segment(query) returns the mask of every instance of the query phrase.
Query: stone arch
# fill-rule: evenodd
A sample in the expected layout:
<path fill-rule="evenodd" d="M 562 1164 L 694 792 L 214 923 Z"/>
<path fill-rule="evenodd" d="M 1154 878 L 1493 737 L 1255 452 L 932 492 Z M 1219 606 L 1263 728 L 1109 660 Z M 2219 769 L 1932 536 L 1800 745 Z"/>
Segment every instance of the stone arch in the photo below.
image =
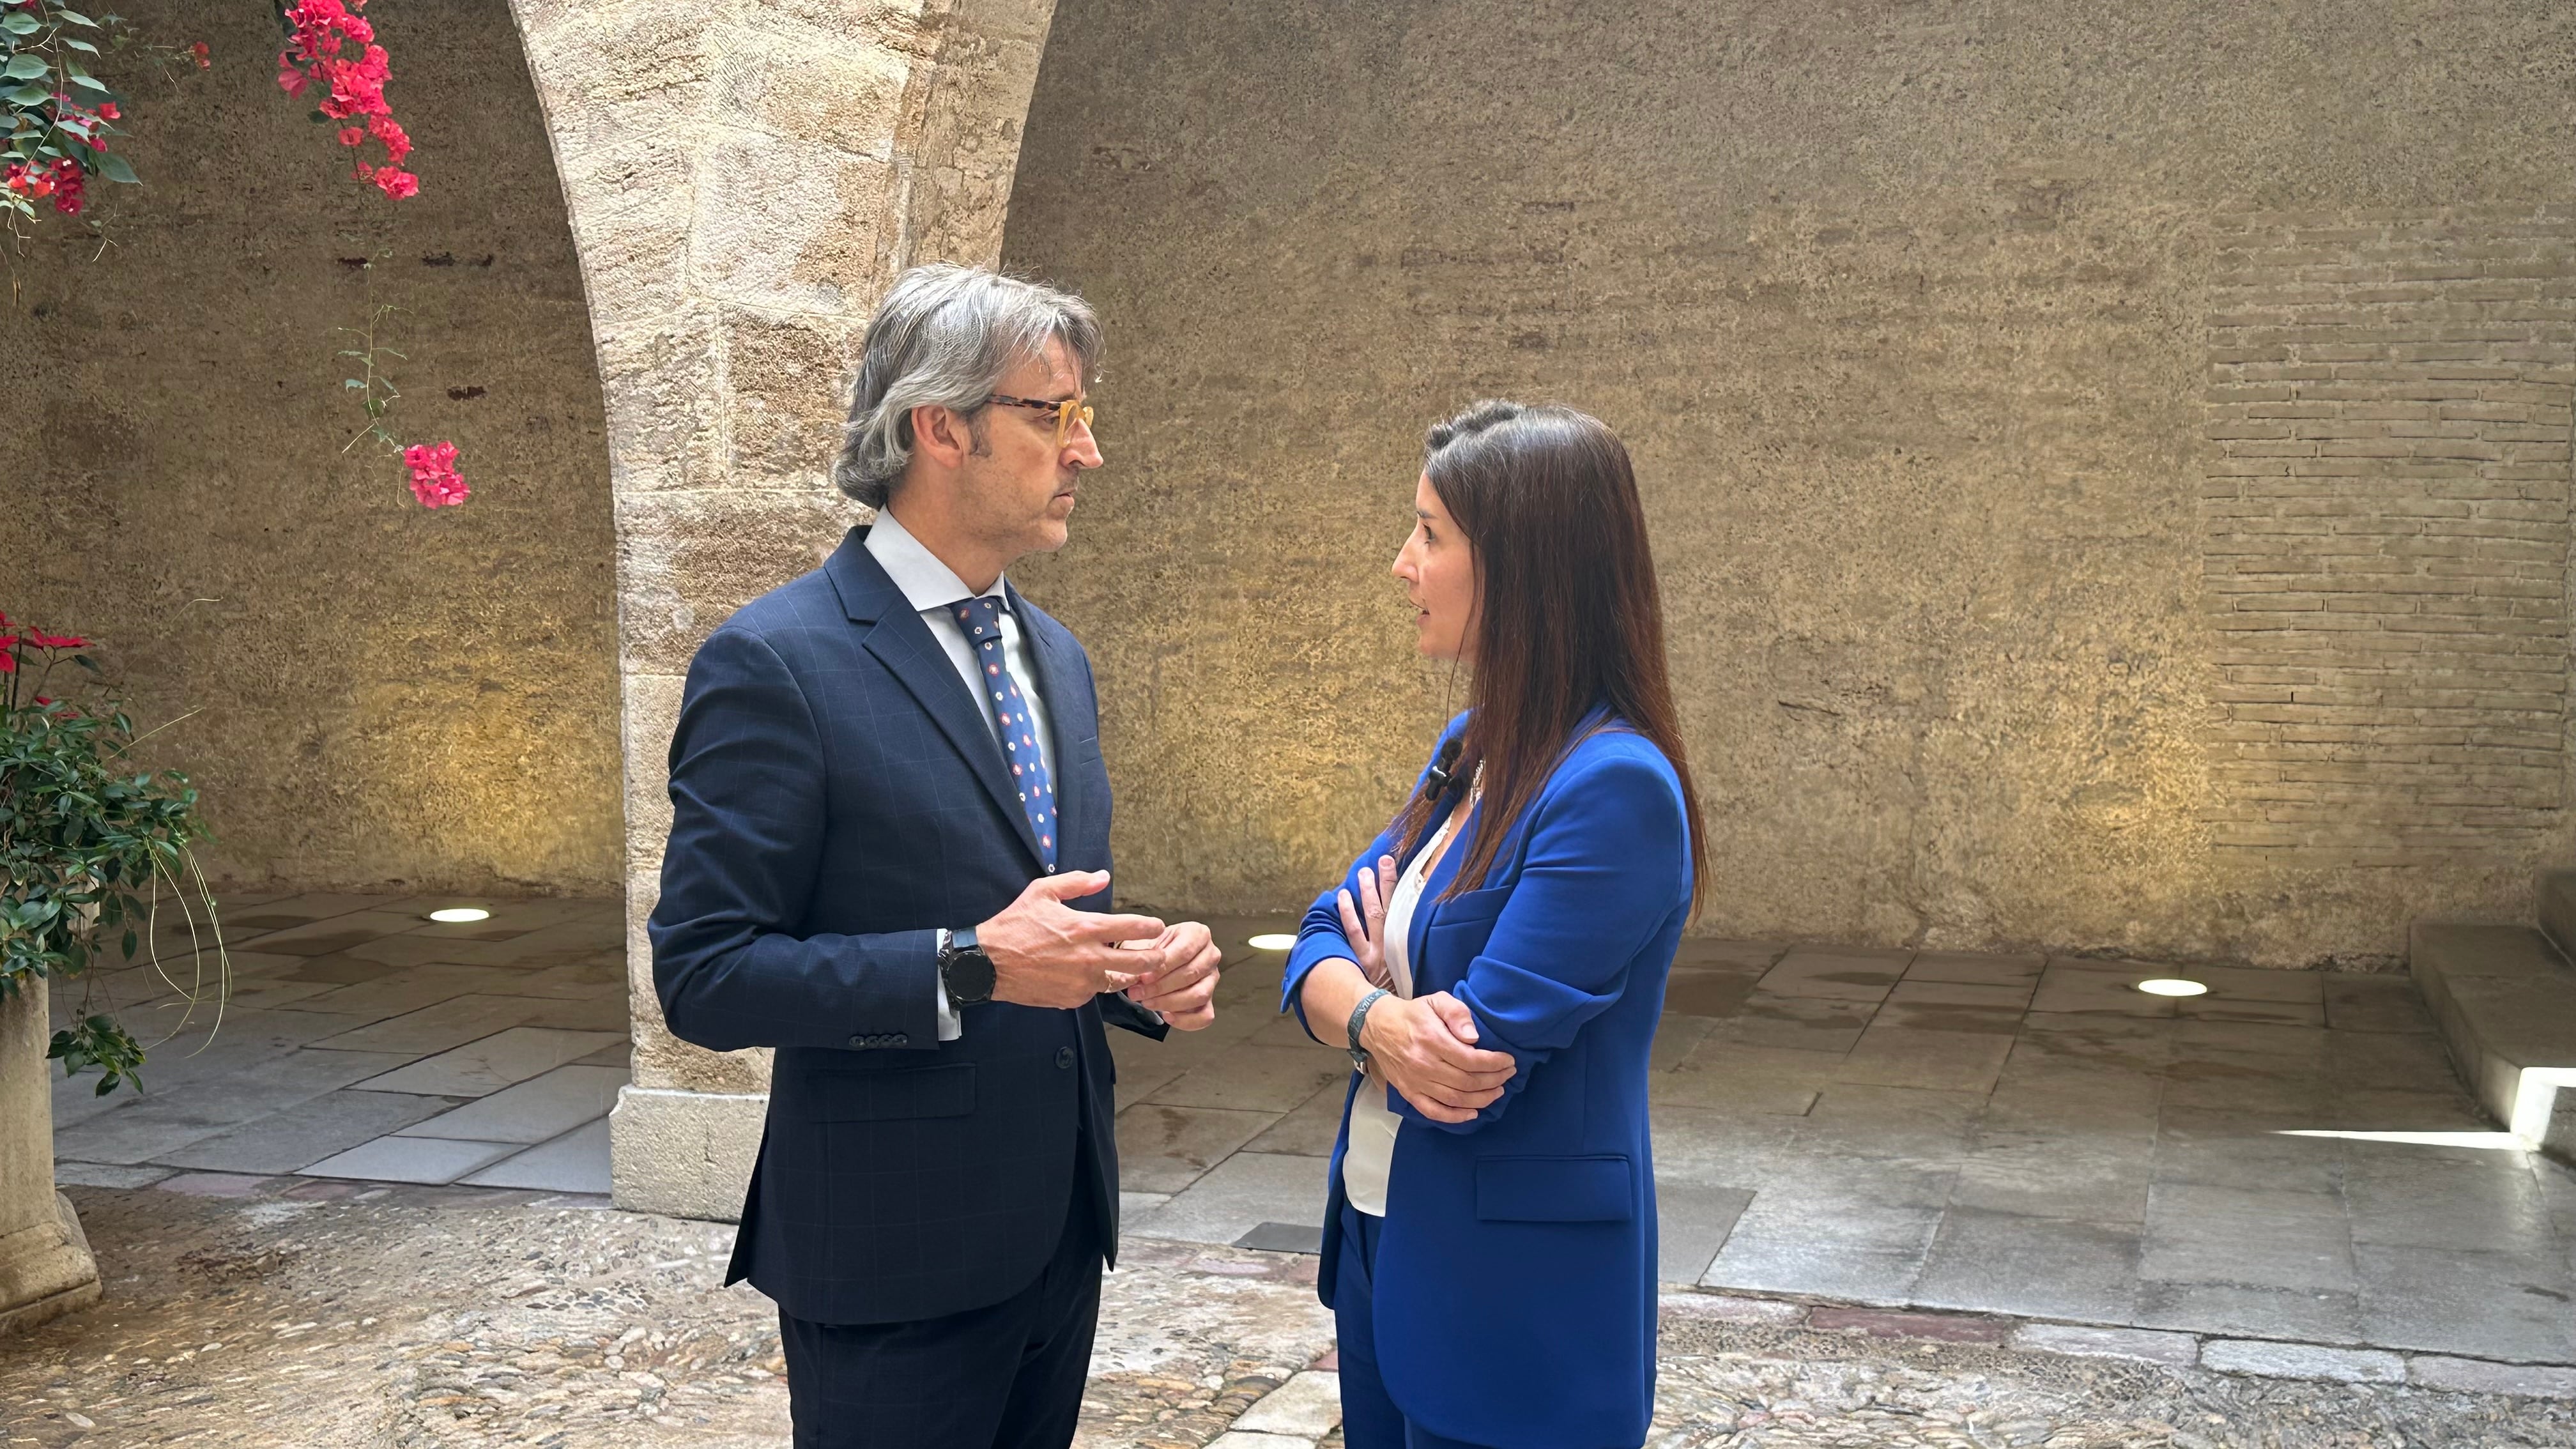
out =
<path fill-rule="evenodd" d="M 735 606 L 816 564 L 860 513 L 826 485 L 847 375 L 874 300 L 898 271 L 920 260 L 994 261 L 1053 0 L 933 0 L 915 5 L 673 3 L 669 0 L 513 0 L 548 126 L 585 282 L 605 399 L 617 527 L 629 958 L 636 1074 L 612 1126 L 617 1198 L 624 1206 L 703 1217 L 732 1217 L 759 1137 L 768 1069 L 765 1053 L 712 1054 L 674 1040 L 660 1024 L 641 925 L 654 904 L 667 817 L 665 754 L 690 653 Z"/>

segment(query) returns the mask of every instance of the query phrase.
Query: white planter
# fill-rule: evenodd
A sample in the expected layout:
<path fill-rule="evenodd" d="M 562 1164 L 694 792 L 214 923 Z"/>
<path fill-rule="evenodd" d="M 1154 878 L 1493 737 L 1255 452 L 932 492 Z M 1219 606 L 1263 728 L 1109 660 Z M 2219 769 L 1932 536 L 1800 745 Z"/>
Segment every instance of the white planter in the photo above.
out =
<path fill-rule="evenodd" d="M 22 1328 L 93 1303 L 101 1293 L 97 1265 L 69 1201 L 55 1189 L 50 1093 L 52 1089 L 46 983 L 38 979 L 0 1000 L 0 1334 Z"/>

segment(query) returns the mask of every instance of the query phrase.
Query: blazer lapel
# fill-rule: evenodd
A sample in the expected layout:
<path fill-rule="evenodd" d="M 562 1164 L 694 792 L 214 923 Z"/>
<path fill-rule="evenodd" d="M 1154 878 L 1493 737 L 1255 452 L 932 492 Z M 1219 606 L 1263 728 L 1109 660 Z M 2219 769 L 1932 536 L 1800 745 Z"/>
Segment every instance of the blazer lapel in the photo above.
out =
<path fill-rule="evenodd" d="M 846 617 L 864 627 L 863 645 L 903 684 L 951 742 L 1015 830 L 1033 862 L 1041 859 L 1035 831 L 1010 779 L 1007 762 L 986 713 L 926 625 L 864 545 L 866 527 L 854 528 L 824 566 L 842 599 Z"/>
<path fill-rule="evenodd" d="M 1059 842 L 1076 840 L 1078 826 L 1089 825 L 1089 812 L 1095 805 L 1088 771 L 1075 768 L 1070 744 L 1097 736 L 1097 706 L 1087 689 L 1077 641 L 1061 624 L 1029 604 L 1015 587 L 1005 584 L 1010 606 L 1029 644 L 1053 738 L 1053 779 L 1061 827 Z"/>

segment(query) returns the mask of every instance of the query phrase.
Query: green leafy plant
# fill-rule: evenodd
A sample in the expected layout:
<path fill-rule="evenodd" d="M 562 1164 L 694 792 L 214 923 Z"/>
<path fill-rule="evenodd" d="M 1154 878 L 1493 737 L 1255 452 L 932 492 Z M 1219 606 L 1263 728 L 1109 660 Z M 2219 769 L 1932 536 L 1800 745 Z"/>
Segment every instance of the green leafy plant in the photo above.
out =
<path fill-rule="evenodd" d="M 145 43 L 125 18 L 108 12 L 94 18 L 55 0 L 0 0 L 0 214 L 16 232 L 21 221 L 35 218 L 40 200 L 69 217 L 82 214 L 91 177 L 127 184 L 139 180 L 132 167 L 109 147 L 129 98 L 92 73 L 89 66 L 107 55 L 134 48 L 166 68 L 209 65 L 207 47 L 201 42 L 184 49 Z"/>
<path fill-rule="evenodd" d="M 173 1036 L 209 1001 L 219 1016 L 230 974 L 211 891 L 191 847 L 209 838 L 197 812 L 197 792 L 179 772 L 134 769 L 128 755 L 143 736 L 108 690 L 84 639 L 13 624 L 0 613 L 0 993 L 15 994 L 27 980 L 79 978 L 106 959 L 142 959 L 189 1003 Z M 116 1017 L 97 976 L 89 976 L 75 1026 L 55 1032 L 48 1055 L 73 1075 L 96 1066 L 100 1096 L 139 1079 L 147 1050 Z M 186 932 L 192 976 L 184 986 L 161 960 L 160 943 L 173 911 Z M 46 693 L 65 665 L 75 672 L 64 697 Z"/>

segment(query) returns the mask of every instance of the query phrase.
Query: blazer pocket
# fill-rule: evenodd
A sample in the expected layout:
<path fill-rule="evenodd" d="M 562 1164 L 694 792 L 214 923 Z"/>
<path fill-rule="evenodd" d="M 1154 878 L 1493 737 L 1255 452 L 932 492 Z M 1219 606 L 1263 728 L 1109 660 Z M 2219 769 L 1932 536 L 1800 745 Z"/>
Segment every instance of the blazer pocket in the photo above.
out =
<path fill-rule="evenodd" d="M 1435 900 L 1432 919 L 1433 927 L 1467 924 L 1494 919 L 1507 903 L 1512 893 L 1512 886 L 1505 885 L 1471 891 L 1449 899 Z"/>
<path fill-rule="evenodd" d="M 864 1121 L 967 1116 L 974 1110 L 976 1063 L 969 1062 L 891 1071 L 833 1073 L 815 1082 L 813 1119 L 821 1121 Z"/>
<path fill-rule="evenodd" d="M 1633 1219 L 1635 1211 L 1630 1160 L 1624 1155 L 1593 1156 L 1533 1156 L 1481 1158 L 1476 1164 L 1476 1215 L 1479 1220 L 1547 1222 L 1623 1222 Z"/>

